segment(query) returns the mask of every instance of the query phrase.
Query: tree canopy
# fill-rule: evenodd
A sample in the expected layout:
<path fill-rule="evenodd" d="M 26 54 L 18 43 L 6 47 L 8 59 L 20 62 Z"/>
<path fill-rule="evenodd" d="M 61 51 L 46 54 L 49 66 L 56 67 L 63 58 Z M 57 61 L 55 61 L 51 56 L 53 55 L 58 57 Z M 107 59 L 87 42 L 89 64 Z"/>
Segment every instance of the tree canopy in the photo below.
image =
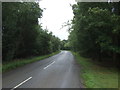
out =
<path fill-rule="evenodd" d="M 42 29 L 42 26 L 40 25 L 38 25 L 38 18 L 42 18 L 42 14 L 43 10 L 40 8 L 38 3 L 34 2 L 5 2 L 3 3 L 2 4 L 2 9 L 3 13 L 2 14 L 3 18 L 2 19 L 3 24 L 2 27 L 3 31 L 1 32 L 3 33 L 2 40 L 3 45 L 2 49 L 3 53 L 3 61 L 10 60 L 17 58 L 23 58 L 38 55 L 43 55 L 51 53 L 56 51 L 59 50 L 60 46 L 60 39 L 56 37 L 50 33 L 46 30 Z"/>
<path fill-rule="evenodd" d="M 113 61 L 117 61 L 119 57 L 120 53 L 120 22 L 120 8 L 119 3 L 115 3 L 99 2 L 89 2 L 83 3 L 85 2 L 80 2 L 78 3 L 73 5 L 72 7 L 74 15 L 74 17 L 72 21 L 72 27 L 70 32 L 69 41 L 71 46 L 73 50 L 78 51 L 81 55 L 88 56 L 93 58 L 97 58 L 100 60 L 102 60 L 102 57 L 109 57 L 113 59 Z"/>

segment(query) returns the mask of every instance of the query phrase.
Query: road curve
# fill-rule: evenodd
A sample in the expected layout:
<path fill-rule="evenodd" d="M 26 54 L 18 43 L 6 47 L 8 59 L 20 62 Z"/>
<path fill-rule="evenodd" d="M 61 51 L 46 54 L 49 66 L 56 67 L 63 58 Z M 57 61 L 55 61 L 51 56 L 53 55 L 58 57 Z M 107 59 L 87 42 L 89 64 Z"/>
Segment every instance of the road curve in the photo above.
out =
<path fill-rule="evenodd" d="M 3 88 L 13 88 L 13 89 L 14 90 L 14 88 L 79 88 L 83 88 L 83 86 L 81 82 L 80 75 L 79 76 L 80 69 L 76 62 L 75 61 L 73 56 L 71 52 L 67 51 L 62 51 L 58 54 L 53 56 L 46 59 L 29 64 L 22 67 L 20 67 L 11 71 L 4 73 L 2 77 L 3 81 L 2 79 L 3 84 Z"/>

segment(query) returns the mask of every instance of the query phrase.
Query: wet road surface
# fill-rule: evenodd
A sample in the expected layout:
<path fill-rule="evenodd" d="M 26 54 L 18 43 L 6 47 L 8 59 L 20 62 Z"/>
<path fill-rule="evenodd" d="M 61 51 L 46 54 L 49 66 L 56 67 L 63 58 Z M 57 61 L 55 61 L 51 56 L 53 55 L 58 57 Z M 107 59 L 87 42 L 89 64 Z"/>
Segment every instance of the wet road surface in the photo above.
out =
<path fill-rule="evenodd" d="M 12 88 L 14 90 L 16 88 L 83 88 L 83 86 L 81 82 L 80 75 L 80 69 L 75 60 L 74 61 L 74 57 L 71 52 L 67 51 L 62 51 L 58 54 L 53 56 L 46 59 L 42 60 L 26 65 L 22 67 L 20 67 L 11 71 L 4 73 L 2 77 L 3 81 L 3 88 Z"/>

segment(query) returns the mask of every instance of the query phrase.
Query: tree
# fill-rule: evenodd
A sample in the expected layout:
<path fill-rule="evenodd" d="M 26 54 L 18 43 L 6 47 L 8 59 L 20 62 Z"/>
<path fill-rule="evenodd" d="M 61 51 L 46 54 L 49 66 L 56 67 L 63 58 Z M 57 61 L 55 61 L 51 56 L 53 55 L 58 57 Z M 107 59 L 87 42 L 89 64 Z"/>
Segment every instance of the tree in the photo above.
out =
<path fill-rule="evenodd" d="M 23 58 L 38 55 L 43 55 L 51 53 L 56 51 L 60 49 L 59 48 L 60 40 L 56 37 L 50 33 L 48 33 L 48 30 L 43 30 L 41 25 L 38 25 L 38 18 L 42 18 L 42 14 L 43 10 L 40 8 L 38 3 L 34 2 L 25 2 L 21 3 L 16 2 L 14 3 L 6 2 L 4 3 L 3 4 L 3 8 L 2 6 L 3 14 L 2 12 L 3 20 L 2 18 L 3 24 L 3 48 L 3 61 L 10 60 L 17 58 Z"/>
<path fill-rule="evenodd" d="M 102 58 L 103 57 L 108 57 L 113 58 L 113 61 L 117 61 L 115 60 L 118 59 L 118 54 L 120 54 L 119 50 L 120 52 L 119 42 L 118 42 L 120 39 L 119 37 L 120 33 L 119 34 L 120 28 L 118 23 L 120 20 L 120 18 L 117 13 L 118 12 L 114 13 L 112 11 L 114 4 L 115 3 L 109 4 L 111 3 L 84 3 L 80 2 L 72 6 L 73 9 L 74 17 L 72 21 L 72 28 L 70 32 L 69 41 L 71 46 L 74 50 L 79 52 L 81 55 L 88 56 L 94 58 L 98 58 L 100 61 Z M 120 9 L 117 3 L 115 7 L 116 12 L 117 11 Z"/>

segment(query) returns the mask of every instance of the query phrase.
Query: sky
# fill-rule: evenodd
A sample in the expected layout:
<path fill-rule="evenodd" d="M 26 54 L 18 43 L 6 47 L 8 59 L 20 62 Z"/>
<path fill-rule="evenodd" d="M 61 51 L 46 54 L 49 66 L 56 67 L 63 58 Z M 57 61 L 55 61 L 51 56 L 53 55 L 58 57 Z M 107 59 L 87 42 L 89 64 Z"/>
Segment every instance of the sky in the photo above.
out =
<path fill-rule="evenodd" d="M 62 25 L 65 25 L 63 24 L 69 20 L 72 20 L 74 15 L 73 14 L 72 7 L 69 5 L 72 4 L 72 5 L 76 3 L 75 0 L 42 0 L 40 1 L 39 2 L 40 8 L 43 8 L 41 9 L 45 8 L 43 12 L 43 16 L 40 20 L 39 18 L 39 24 L 42 23 L 43 29 L 46 29 L 47 28 L 50 33 L 50 30 L 53 34 L 54 35 L 58 37 L 62 40 L 66 39 L 67 41 L 68 37 L 69 34 L 67 30 L 68 30 L 68 27 L 65 27 L 61 29 Z"/>

